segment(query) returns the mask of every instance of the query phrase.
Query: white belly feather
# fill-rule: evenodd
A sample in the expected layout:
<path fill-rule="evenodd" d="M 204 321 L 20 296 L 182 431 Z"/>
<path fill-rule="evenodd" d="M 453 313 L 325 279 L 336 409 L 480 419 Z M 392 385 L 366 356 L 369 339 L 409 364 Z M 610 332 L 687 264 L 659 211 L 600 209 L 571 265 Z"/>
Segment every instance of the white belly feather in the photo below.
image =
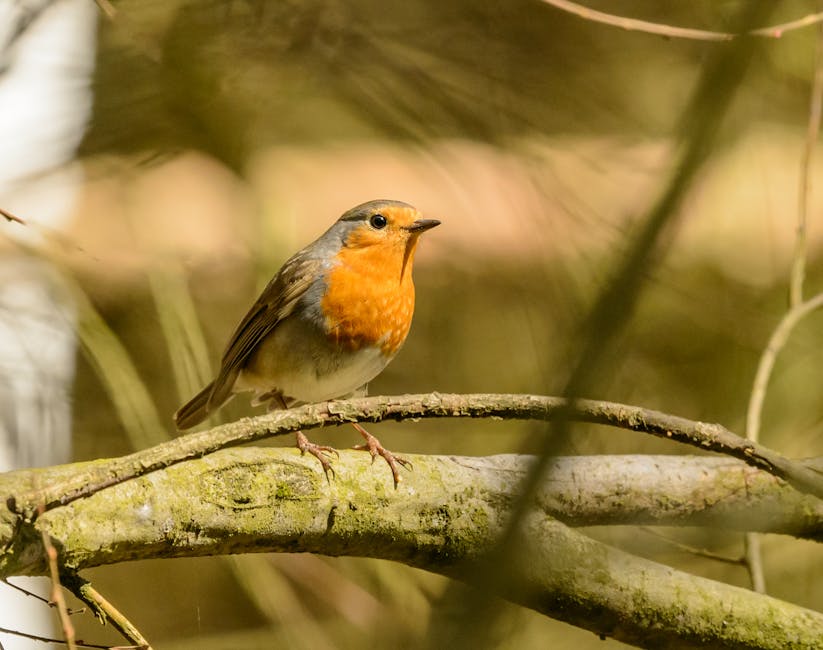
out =
<path fill-rule="evenodd" d="M 385 357 L 379 346 L 370 346 L 353 351 L 336 347 L 324 336 L 307 336 L 304 329 L 300 336 L 289 330 L 306 327 L 306 323 L 288 319 L 279 325 L 278 329 L 264 340 L 242 370 L 234 385 L 234 392 L 253 390 L 259 395 L 273 391 L 279 392 L 295 401 L 310 403 L 348 396 L 360 389 L 384 369 L 390 359 Z"/>

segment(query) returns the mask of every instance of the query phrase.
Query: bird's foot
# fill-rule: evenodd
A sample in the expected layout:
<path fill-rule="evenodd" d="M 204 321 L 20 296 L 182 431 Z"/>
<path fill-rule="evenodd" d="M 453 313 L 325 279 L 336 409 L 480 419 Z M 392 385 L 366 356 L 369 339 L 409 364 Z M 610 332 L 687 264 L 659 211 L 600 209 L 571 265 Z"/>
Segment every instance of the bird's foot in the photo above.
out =
<path fill-rule="evenodd" d="M 307 452 L 317 458 L 321 465 L 328 481 L 330 476 L 335 477 L 335 472 L 331 465 L 330 461 L 332 453 L 339 457 L 337 450 L 328 446 L 313 443 L 299 430 L 296 435 L 297 441 L 297 447 L 303 455 Z"/>
<path fill-rule="evenodd" d="M 365 444 L 355 446 L 354 449 L 361 450 L 367 450 L 370 454 L 373 462 L 378 455 L 382 457 L 388 464 L 392 472 L 395 488 L 402 480 L 400 473 L 400 466 L 409 470 L 413 469 L 412 463 L 401 457 L 395 455 L 391 452 L 383 447 L 379 440 L 357 423 L 353 423 L 353 425 L 365 440 Z"/>

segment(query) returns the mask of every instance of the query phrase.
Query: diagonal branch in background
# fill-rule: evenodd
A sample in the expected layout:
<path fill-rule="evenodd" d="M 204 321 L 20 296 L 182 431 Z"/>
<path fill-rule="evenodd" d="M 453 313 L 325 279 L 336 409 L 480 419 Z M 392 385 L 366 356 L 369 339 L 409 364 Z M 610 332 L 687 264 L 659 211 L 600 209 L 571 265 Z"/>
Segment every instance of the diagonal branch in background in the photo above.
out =
<path fill-rule="evenodd" d="M 736 458 L 785 480 L 800 491 L 823 498 L 823 474 L 801 462 L 792 460 L 755 442 L 739 437 L 718 424 L 702 423 L 635 406 L 592 400 L 575 400 L 571 403 L 563 398 L 532 395 L 476 394 L 461 395 L 433 393 L 390 397 L 380 396 L 307 405 L 239 421 L 188 435 L 123 457 L 91 463 L 87 468 L 66 480 L 49 480 L 48 475 L 42 477 L 42 488 L 8 497 L 8 506 L 13 511 L 33 520 L 39 504 L 51 509 L 139 476 L 222 449 L 290 433 L 299 430 L 355 422 L 455 417 L 551 420 L 559 417 L 633 430 L 676 441 L 707 451 L 717 452 Z"/>
<path fill-rule="evenodd" d="M 501 537 L 480 573 L 479 579 L 486 581 L 486 587 L 475 590 L 472 598 L 461 605 L 462 614 L 451 618 L 459 619 L 457 626 L 442 616 L 435 618 L 429 638 L 442 637 L 428 647 L 456 644 L 474 648 L 490 647 L 490 635 L 497 614 L 486 592 L 497 591 L 509 580 L 509 564 L 522 554 L 517 547 L 517 535 L 551 458 L 570 441 L 570 425 L 579 397 L 591 391 L 594 381 L 604 381 L 603 362 L 634 312 L 645 281 L 655 264 L 664 257 L 673 240 L 682 202 L 711 151 L 737 90 L 755 53 L 754 38 L 739 39 L 735 47 L 715 50 L 706 64 L 679 121 L 678 131 L 679 151 L 670 175 L 659 196 L 650 207 L 636 234 L 630 238 L 626 251 L 616 266 L 611 280 L 605 284 L 581 326 L 583 334 L 582 345 L 563 391 L 563 397 L 570 401 L 565 409 L 561 409 L 552 423 L 551 434 L 542 440 L 537 460 L 521 487 L 519 500 Z M 749 3 L 742 6 L 737 15 L 740 32 L 747 32 L 770 14 L 771 6 L 766 3 Z M 447 593 L 441 599 L 441 603 L 453 596 Z"/>

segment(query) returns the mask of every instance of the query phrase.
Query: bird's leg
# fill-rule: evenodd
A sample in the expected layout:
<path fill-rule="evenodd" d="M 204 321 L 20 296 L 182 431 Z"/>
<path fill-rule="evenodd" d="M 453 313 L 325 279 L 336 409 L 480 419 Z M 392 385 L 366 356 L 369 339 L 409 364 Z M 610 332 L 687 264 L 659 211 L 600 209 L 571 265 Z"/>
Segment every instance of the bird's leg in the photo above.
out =
<path fill-rule="evenodd" d="M 403 480 L 399 471 L 399 466 L 412 470 L 412 464 L 407 460 L 394 454 L 383 447 L 379 440 L 357 423 L 352 423 L 352 425 L 365 439 L 365 444 L 355 446 L 354 449 L 369 451 L 373 462 L 378 455 L 384 458 L 392 471 L 395 487 Z"/>
<path fill-rule="evenodd" d="M 327 480 L 330 480 L 328 475 L 335 476 L 335 472 L 330 463 L 331 452 L 339 457 L 337 450 L 329 446 L 315 444 L 310 441 L 302 431 L 296 431 L 296 439 L 297 447 L 303 456 L 307 452 L 317 458 L 321 465 Z M 257 399 L 262 401 L 269 400 L 269 410 L 274 410 L 278 408 L 288 409 L 288 405 L 282 393 L 275 391 L 271 391 L 259 396 Z"/>

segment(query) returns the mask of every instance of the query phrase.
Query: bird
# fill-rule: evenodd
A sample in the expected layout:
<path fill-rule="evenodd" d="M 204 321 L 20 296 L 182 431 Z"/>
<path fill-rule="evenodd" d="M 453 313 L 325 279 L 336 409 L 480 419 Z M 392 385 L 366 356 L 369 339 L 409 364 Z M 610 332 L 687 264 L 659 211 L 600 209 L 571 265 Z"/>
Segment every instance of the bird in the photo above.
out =
<path fill-rule="evenodd" d="M 276 273 L 234 331 L 224 351 L 216 378 L 173 414 L 177 429 L 183 431 L 200 423 L 239 392 L 253 391 L 252 405 L 267 404 L 270 410 L 367 394 L 367 384 L 382 371 L 401 349 L 410 330 L 415 304 L 412 268 L 419 235 L 441 224 L 439 220 L 425 218 L 415 207 L 401 201 L 380 199 L 366 202 L 347 210 L 324 234 L 288 259 Z M 379 454 L 389 465 L 396 487 L 401 480 L 399 466 L 410 468 L 409 462 L 385 449 L 382 444 L 359 424 L 352 423 L 366 442 L 354 448 L 369 451 L 373 462 Z M 327 477 L 333 470 L 329 461 L 336 449 L 310 442 L 303 432 L 297 431 L 297 446 L 302 454 L 309 453 L 318 459 Z"/>

